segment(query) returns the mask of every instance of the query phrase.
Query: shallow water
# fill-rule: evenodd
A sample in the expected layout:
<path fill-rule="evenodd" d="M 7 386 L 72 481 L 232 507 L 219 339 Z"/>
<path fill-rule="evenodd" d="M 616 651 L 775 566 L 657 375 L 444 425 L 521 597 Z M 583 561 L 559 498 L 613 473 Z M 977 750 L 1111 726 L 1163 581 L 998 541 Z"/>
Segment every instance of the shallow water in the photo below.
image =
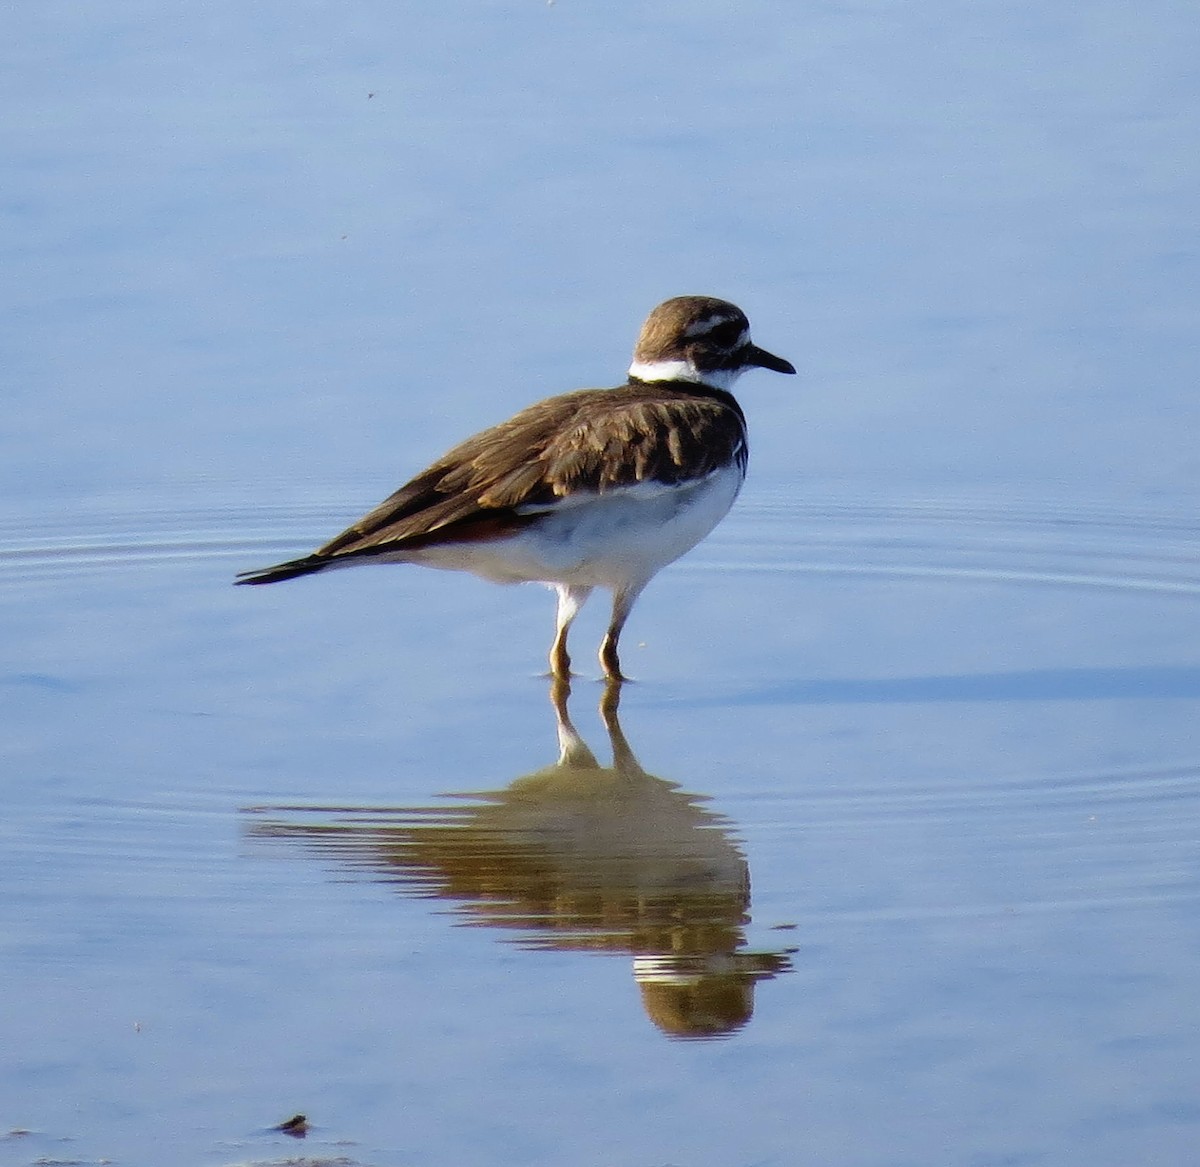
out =
<path fill-rule="evenodd" d="M 915 1163 L 935 1131 L 948 1160 L 987 1162 L 1117 1162 L 1149 1144 L 1182 1162 L 1196 1116 L 1189 1091 L 1198 904 L 1197 572 L 1185 553 L 1199 532 L 1188 509 L 972 500 L 809 499 L 752 491 L 711 540 L 649 590 L 630 627 L 637 680 L 605 711 L 599 683 L 577 679 L 561 726 L 538 667 L 551 622 L 551 596 L 401 568 L 348 574 L 251 595 L 227 586 L 232 569 L 268 560 L 339 519 L 320 499 L 251 516 L 241 507 L 173 505 L 81 517 L 31 538 L 21 515 L 4 523 L 0 593 L 11 660 L 2 677 L 7 719 L 3 939 L 9 992 L 2 1091 L 15 1134 L 0 1144 L 4 1162 L 327 1160 L 511 1162 L 793 1162 L 798 1137 L 814 1160 Z M 297 1111 L 312 1123 L 304 1143 L 267 1129 Z"/>
<path fill-rule="evenodd" d="M 0 775 L 0 1166 L 59 1162 L 636 1167 L 1187 1164 L 1195 1158 L 1200 807 L 1200 460 L 1196 455 L 1198 99 L 1194 13 L 1170 0 L 1059 11 L 1028 5 L 666 1 L 634 10 L 570 0 L 437 5 L 216 0 L 184 9 L 120 0 L 98 7 L 50 2 L 14 9 L 0 45 L 5 186 L 0 198 Z M 751 374 L 737 387 L 751 426 L 751 478 L 730 519 L 640 599 L 621 648 L 633 682 L 613 701 L 591 671 L 605 616 L 598 598 L 572 634 L 579 677 L 567 702 L 543 678 L 552 597 L 414 569 L 350 572 L 264 589 L 233 589 L 232 574 L 310 550 L 463 435 L 550 392 L 619 378 L 639 319 L 658 300 L 688 291 L 728 296 L 748 310 L 757 342 L 797 363 L 796 378 Z M 303 1139 L 272 1128 L 304 1113 Z"/>

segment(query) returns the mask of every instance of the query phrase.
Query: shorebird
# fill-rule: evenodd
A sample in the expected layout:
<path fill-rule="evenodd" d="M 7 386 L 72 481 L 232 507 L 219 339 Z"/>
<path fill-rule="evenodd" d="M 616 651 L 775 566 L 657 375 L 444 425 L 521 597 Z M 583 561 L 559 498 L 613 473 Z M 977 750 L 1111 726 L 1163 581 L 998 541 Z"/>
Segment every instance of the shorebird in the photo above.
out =
<path fill-rule="evenodd" d="M 541 582 L 556 588 L 558 601 L 550 664 L 555 677 L 570 676 L 567 636 L 572 623 L 595 587 L 612 592 L 612 613 L 598 658 L 609 680 L 622 680 L 617 643 L 635 601 L 652 577 L 703 539 L 730 510 L 745 477 L 748 453 L 745 416 L 729 389 L 745 370 L 758 367 L 792 375 L 793 364 L 752 344 L 746 314 L 727 300 L 691 295 L 666 300 L 651 312 L 640 332 L 626 382 L 613 388 L 580 390 L 545 399 L 459 444 L 343 532 L 310 555 L 238 576 L 237 584 L 266 584 L 338 568 L 373 563 L 406 563 L 467 572 L 500 583 Z"/>

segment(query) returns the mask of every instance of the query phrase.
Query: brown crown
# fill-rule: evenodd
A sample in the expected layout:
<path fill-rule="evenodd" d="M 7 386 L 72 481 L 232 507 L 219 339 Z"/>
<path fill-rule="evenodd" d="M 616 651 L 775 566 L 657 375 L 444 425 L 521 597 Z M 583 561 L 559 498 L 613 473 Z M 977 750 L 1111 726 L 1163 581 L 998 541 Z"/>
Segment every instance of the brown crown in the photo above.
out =
<path fill-rule="evenodd" d="M 704 296 L 680 296 L 665 301 L 651 312 L 643 326 L 634 351 L 634 361 L 646 363 L 678 359 L 693 359 L 699 368 L 716 366 L 711 357 L 728 357 L 729 353 L 746 343 L 743 338 L 749 327 L 748 318 L 735 304 L 717 298 Z"/>

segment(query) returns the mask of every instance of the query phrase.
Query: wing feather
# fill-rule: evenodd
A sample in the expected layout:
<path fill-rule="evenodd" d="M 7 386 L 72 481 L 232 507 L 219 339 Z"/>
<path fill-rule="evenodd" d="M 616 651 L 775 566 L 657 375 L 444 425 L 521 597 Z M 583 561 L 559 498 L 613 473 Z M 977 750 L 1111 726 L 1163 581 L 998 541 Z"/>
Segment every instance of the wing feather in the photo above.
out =
<path fill-rule="evenodd" d="M 460 539 L 495 538 L 537 517 L 526 508 L 545 508 L 577 492 L 599 493 L 652 480 L 668 484 L 704 475 L 734 459 L 745 460 L 745 419 L 731 394 L 701 385 L 631 384 L 614 389 L 579 391 L 534 404 L 502 423 L 464 441 L 315 553 L 317 559 L 363 555 Z"/>

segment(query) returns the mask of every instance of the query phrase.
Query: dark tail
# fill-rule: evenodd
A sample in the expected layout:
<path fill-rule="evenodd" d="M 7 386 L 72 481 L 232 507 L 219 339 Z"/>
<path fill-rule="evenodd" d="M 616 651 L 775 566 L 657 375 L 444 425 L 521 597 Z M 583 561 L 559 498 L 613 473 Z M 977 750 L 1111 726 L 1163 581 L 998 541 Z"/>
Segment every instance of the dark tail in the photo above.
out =
<path fill-rule="evenodd" d="M 240 573 L 235 580 L 235 585 L 257 585 L 278 582 L 317 572 L 330 565 L 331 560 L 327 557 L 314 554 L 266 568 Z"/>

